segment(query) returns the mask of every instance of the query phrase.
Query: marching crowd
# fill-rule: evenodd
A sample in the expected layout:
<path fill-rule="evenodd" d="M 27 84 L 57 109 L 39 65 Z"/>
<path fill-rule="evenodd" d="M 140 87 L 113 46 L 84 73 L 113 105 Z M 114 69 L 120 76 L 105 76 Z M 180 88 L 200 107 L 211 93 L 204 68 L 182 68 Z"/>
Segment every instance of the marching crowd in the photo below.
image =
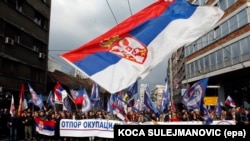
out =
<path fill-rule="evenodd" d="M 60 119 L 101 119 L 116 120 L 120 120 L 117 116 L 103 110 L 90 111 L 86 113 L 78 112 L 76 111 L 71 113 L 66 111 L 55 111 L 51 109 L 46 110 L 42 110 L 32 111 L 30 108 L 22 112 L 23 113 L 19 116 L 15 110 L 11 116 L 9 108 L 4 108 L 0 110 L 1 134 L 9 137 L 9 141 L 19 141 L 23 140 L 27 141 L 31 140 L 42 141 L 77 141 L 84 140 L 88 141 L 107 140 L 113 140 L 94 137 L 64 137 L 60 135 L 59 128 Z M 141 123 L 153 120 L 157 122 L 170 122 L 193 121 L 205 121 L 199 110 L 195 110 L 189 111 L 184 109 L 177 111 L 168 111 L 159 115 L 153 113 L 148 109 L 140 113 L 139 112 L 129 111 L 127 114 L 125 121 L 128 122 L 136 122 Z M 221 114 L 216 113 L 214 110 L 209 110 L 209 115 L 212 120 L 234 120 L 236 123 L 236 125 L 250 125 L 250 108 L 245 108 L 238 107 L 234 108 L 222 108 Z M 36 128 L 34 120 L 35 117 L 45 120 L 53 120 L 55 123 L 55 136 L 48 136 L 40 134 L 36 132 Z"/>

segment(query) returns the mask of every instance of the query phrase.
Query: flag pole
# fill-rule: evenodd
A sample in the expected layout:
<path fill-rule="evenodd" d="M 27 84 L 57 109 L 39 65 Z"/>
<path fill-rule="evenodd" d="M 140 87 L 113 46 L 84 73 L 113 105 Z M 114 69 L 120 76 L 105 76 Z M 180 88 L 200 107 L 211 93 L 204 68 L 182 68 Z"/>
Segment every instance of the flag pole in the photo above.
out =
<path fill-rule="evenodd" d="M 74 104 L 77 112 L 78 112 L 78 108 L 72 97 L 68 94 L 69 97 Z"/>

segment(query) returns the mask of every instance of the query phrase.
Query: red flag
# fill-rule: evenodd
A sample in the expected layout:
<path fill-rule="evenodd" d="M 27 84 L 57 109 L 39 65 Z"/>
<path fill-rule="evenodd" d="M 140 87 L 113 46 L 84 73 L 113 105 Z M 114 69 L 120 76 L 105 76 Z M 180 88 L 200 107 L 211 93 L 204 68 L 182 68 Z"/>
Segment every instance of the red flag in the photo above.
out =
<path fill-rule="evenodd" d="M 19 103 L 18 112 L 18 116 L 21 116 L 23 107 L 22 108 L 23 102 L 24 88 L 24 84 L 22 84 L 21 87 L 19 95 Z"/>

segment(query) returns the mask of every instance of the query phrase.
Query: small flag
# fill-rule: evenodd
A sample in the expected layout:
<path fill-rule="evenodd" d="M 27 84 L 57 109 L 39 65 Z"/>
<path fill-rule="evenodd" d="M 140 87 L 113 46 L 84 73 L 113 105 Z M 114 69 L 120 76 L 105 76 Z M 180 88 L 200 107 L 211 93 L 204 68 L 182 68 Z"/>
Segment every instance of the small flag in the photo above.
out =
<path fill-rule="evenodd" d="M 169 101 L 170 101 L 169 98 L 170 95 L 168 94 L 170 93 L 169 90 L 168 79 L 166 76 L 165 83 L 165 89 L 162 95 L 162 98 L 160 108 L 160 112 L 163 113 L 164 111 L 164 110 L 168 109 Z"/>
<path fill-rule="evenodd" d="M 99 102 L 100 98 L 99 87 L 97 83 L 93 83 L 91 94 L 90 98 L 92 105 L 92 106 L 97 107 L 98 107 Z"/>
<path fill-rule="evenodd" d="M 23 108 L 23 103 L 24 89 L 24 84 L 22 84 L 21 87 L 19 95 L 19 103 L 18 112 L 18 116 L 21 116 L 24 106 Z"/>
<path fill-rule="evenodd" d="M 89 97 L 85 89 L 84 88 L 82 94 L 83 92 L 83 98 L 81 111 L 84 113 L 89 111 L 90 109 L 91 111 L 91 102 Z"/>
<path fill-rule="evenodd" d="M 55 121 L 53 120 L 44 120 L 40 118 L 36 117 L 34 118 L 36 130 L 39 134 L 50 136 L 54 136 L 55 134 Z"/>
<path fill-rule="evenodd" d="M 231 97 L 232 96 L 228 96 L 225 101 L 225 105 L 227 105 L 231 107 L 236 107 L 235 102 Z"/>
<path fill-rule="evenodd" d="M 85 93 L 86 92 L 85 89 L 79 90 L 72 90 L 74 89 L 70 90 L 70 93 L 73 99 L 75 104 L 82 104 L 83 100 L 83 96 Z"/>
<path fill-rule="evenodd" d="M 159 113 L 156 107 L 155 102 L 154 104 L 150 96 L 150 90 L 148 84 L 144 93 L 144 105 L 152 111 L 157 115 L 159 115 Z"/>
<path fill-rule="evenodd" d="M 44 105 L 43 106 L 43 101 L 41 97 L 42 96 L 37 95 L 37 94 L 33 89 L 29 83 L 28 84 L 29 90 L 31 94 L 31 101 L 33 104 L 41 109 L 42 109 Z"/>
<path fill-rule="evenodd" d="M 55 102 L 54 99 L 55 101 L 53 94 L 51 90 L 47 99 L 48 106 L 49 105 L 53 107 L 54 110 L 55 106 Z"/>
<path fill-rule="evenodd" d="M 54 93 L 55 103 L 62 104 L 63 102 L 63 95 L 67 95 L 67 93 L 65 89 L 63 88 L 59 82 L 57 82 L 54 88 Z"/>
<path fill-rule="evenodd" d="M 12 95 L 10 107 L 10 113 L 12 117 L 14 116 L 15 108 L 14 100 L 14 96 Z"/>

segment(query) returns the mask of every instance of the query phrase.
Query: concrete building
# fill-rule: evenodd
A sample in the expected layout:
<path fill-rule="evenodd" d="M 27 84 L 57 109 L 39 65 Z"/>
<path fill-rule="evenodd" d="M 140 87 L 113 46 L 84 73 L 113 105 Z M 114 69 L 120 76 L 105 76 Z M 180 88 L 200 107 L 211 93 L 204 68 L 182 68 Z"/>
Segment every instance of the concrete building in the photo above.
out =
<path fill-rule="evenodd" d="M 184 52 L 179 52 L 178 51 L 170 58 L 172 65 L 177 60 L 184 60 L 185 72 L 184 77 L 179 77 L 178 81 L 182 86 L 186 87 L 204 78 L 209 78 L 208 85 L 218 86 L 215 88 L 206 88 L 206 96 L 217 96 L 219 101 L 224 102 L 226 97 L 229 95 L 235 100 L 237 105 L 244 106 L 248 102 L 250 102 L 250 41 L 250 2 L 247 0 L 195 0 L 194 3 L 201 5 L 212 5 L 220 7 L 225 13 L 221 20 L 216 25 L 212 30 L 194 42 L 184 47 Z M 176 73 L 172 74 L 172 88 L 176 78 Z M 183 75 L 183 69 L 177 69 L 177 72 L 179 76 Z M 175 72 L 175 65 L 169 71 Z M 176 104 L 180 103 L 177 100 Z"/>
<path fill-rule="evenodd" d="M 50 18 L 51 6 L 51 0 L 1 0 L 0 3 L 0 69 L 0 85 L 2 88 L 2 92 L 10 92 L 11 94 L 18 95 L 23 82 L 26 87 L 29 82 L 33 88 L 39 93 L 44 93 L 46 89 L 47 68 L 49 41 Z M 24 90 L 28 91 L 27 86 Z"/>

